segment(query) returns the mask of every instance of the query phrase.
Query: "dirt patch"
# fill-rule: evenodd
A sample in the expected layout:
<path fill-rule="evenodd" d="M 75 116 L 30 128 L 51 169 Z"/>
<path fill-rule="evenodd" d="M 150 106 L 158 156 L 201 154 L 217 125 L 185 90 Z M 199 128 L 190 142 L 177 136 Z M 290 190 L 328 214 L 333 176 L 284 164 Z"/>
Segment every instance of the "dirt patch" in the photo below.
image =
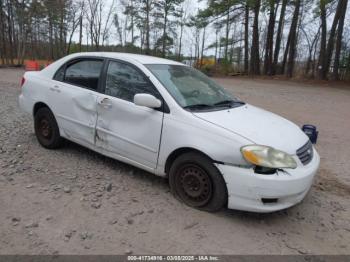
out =
<path fill-rule="evenodd" d="M 350 197 L 350 184 L 347 184 L 337 178 L 337 175 L 325 169 L 320 169 L 316 178 L 314 185 L 317 190 L 324 191 L 328 193 L 334 194 L 345 197 Z"/>

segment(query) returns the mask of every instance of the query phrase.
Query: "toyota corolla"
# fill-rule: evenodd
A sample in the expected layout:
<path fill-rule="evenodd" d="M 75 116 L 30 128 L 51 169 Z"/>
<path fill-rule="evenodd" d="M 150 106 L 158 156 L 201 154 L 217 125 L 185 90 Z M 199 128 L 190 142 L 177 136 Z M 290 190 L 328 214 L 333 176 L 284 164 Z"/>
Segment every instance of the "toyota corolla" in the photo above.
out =
<path fill-rule="evenodd" d="M 232 209 L 260 212 L 270 212 L 290 207 L 302 201 L 309 190 L 320 163 L 320 158 L 306 134 L 296 125 L 277 115 L 243 102 L 212 80 L 195 69 L 177 62 L 148 56 L 120 53 L 98 53 L 78 53 L 64 57 L 38 72 L 26 72 L 22 80 L 22 89 L 19 98 L 20 107 L 33 116 L 35 133 L 39 143 L 45 148 L 52 149 L 61 146 L 64 139 L 77 143 L 109 157 L 122 161 L 160 176 L 168 177 L 171 190 L 178 198 L 189 206 L 208 211 L 216 211 L 225 206 Z"/>

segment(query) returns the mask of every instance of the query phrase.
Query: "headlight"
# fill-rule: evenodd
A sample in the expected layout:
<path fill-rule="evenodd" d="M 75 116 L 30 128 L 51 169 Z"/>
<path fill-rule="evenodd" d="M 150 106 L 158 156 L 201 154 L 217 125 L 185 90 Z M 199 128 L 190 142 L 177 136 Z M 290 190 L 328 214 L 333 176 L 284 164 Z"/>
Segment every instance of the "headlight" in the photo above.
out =
<path fill-rule="evenodd" d="M 297 164 L 291 155 L 279 150 L 277 150 L 271 147 L 259 145 L 249 145 L 247 146 L 243 146 L 241 149 L 242 154 L 246 161 L 255 165 L 264 167 L 275 168 L 290 168 L 295 169 L 297 166 Z"/>

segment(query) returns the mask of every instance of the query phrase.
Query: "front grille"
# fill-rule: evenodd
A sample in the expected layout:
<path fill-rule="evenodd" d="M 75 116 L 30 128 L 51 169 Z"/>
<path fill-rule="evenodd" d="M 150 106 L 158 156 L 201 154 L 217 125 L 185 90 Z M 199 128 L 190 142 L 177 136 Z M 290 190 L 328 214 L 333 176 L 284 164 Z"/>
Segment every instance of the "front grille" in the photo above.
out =
<path fill-rule="evenodd" d="M 308 141 L 307 143 L 296 151 L 296 153 L 301 162 L 305 165 L 307 165 L 312 160 L 313 156 L 313 147 L 311 141 Z"/>

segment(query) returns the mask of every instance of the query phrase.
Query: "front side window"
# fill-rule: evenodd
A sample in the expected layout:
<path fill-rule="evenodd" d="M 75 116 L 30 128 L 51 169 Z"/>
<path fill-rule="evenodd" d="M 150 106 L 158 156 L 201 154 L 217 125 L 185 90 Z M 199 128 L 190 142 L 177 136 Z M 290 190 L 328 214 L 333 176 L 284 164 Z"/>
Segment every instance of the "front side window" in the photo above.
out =
<path fill-rule="evenodd" d="M 121 62 L 111 61 L 108 67 L 106 79 L 105 94 L 109 95 L 128 101 L 133 102 L 135 94 L 142 93 L 152 94 L 158 98 L 160 96 L 153 86 L 144 75 L 132 66 Z"/>
<path fill-rule="evenodd" d="M 64 82 L 83 87 L 94 90 L 98 90 L 98 82 L 100 77 L 103 61 L 99 60 L 88 59 L 86 60 L 80 60 L 67 65 L 64 78 Z"/>
<path fill-rule="evenodd" d="M 174 98 L 180 106 L 187 109 L 194 110 L 217 110 L 239 106 L 245 103 L 238 100 L 229 93 L 222 87 L 213 81 L 208 77 L 197 70 L 187 66 L 178 65 L 156 64 L 145 65 L 156 77 Z"/>

